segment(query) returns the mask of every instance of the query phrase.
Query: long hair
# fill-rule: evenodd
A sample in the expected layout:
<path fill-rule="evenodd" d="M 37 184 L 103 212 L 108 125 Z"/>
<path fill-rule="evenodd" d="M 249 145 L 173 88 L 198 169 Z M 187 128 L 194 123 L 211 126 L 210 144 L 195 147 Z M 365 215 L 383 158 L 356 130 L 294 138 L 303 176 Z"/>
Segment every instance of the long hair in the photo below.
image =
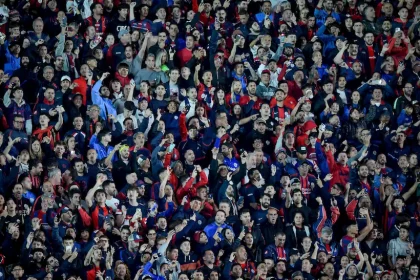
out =
<path fill-rule="evenodd" d="M 155 65 L 157 67 L 162 68 L 160 67 L 164 65 L 167 64 L 168 60 L 168 53 L 167 52 L 164 48 L 163 50 L 159 50 L 156 56 Z M 162 63 L 162 58 L 165 53 L 166 55 L 166 57 L 167 61 L 164 63 Z"/>
<path fill-rule="evenodd" d="M 117 269 L 119 265 L 121 265 L 125 266 L 126 270 L 126 274 L 124 278 L 123 279 L 119 278 L 116 277 L 115 279 L 127 280 L 131 280 L 130 270 L 129 269 L 127 265 L 121 261 L 117 261 L 115 265 L 114 271 L 114 275 L 118 274 L 117 273 Z"/>
<path fill-rule="evenodd" d="M 41 143 L 36 137 L 30 137 L 29 144 L 29 153 L 30 157 L 32 160 L 36 159 L 42 161 L 43 157 L 44 157 L 44 153 L 42 151 L 42 146 L 41 148 L 40 146 L 40 151 L 38 152 L 33 151 L 32 146 L 33 143 L 37 141 L 39 142 L 39 143 L 41 147 Z"/>

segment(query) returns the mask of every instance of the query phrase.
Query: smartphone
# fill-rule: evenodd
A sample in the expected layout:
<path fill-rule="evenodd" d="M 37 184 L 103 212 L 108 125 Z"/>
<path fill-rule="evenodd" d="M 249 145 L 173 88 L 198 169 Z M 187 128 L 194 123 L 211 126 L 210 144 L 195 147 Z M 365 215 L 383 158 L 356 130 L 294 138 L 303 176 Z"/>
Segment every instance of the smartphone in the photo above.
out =
<path fill-rule="evenodd" d="M 213 198 L 213 195 L 212 194 L 208 194 L 208 198 L 211 199 Z"/>
<path fill-rule="evenodd" d="M 72 246 L 67 246 L 65 247 L 66 253 L 71 253 L 72 249 Z"/>
<path fill-rule="evenodd" d="M 167 150 L 171 153 L 173 150 L 175 146 L 175 144 L 170 144 L 169 146 L 169 150 Z"/>
<path fill-rule="evenodd" d="M 155 202 L 153 205 L 149 210 L 150 212 L 154 212 L 157 208 L 157 204 Z"/>
<path fill-rule="evenodd" d="M 67 17 L 64 17 L 62 20 L 62 25 L 63 27 L 67 25 Z"/>
<path fill-rule="evenodd" d="M 243 204 L 244 200 L 244 197 L 242 196 L 241 195 L 238 199 L 237 203 L 238 205 Z"/>
<path fill-rule="evenodd" d="M 400 32 L 402 30 L 399 28 L 395 28 L 395 32 Z"/>
<path fill-rule="evenodd" d="M 105 222 L 108 223 L 110 223 L 111 219 L 111 216 L 109 215 L 108 214 L 105 218 Z"/>

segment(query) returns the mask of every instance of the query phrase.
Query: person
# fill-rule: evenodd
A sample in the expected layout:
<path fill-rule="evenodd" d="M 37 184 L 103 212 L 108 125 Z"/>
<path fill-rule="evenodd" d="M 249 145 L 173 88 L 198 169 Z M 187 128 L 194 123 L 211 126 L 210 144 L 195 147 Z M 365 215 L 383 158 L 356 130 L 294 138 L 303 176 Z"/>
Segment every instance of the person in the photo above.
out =
<path fill-rule="evenodd" d="M 0 1 L 0 207 L 0 279 L 104 279 L 221 280 L 316 279 L 328 280 L 363 279 L 417 279 L 420 253 L 420 166 L 420 80 L 420 11 L 413 0 L 400 1 L 396 3 L 348 0 L 250 1 L 209 0 L 195 1 L 131 1 L 109 0 L 97 1 Z"/>

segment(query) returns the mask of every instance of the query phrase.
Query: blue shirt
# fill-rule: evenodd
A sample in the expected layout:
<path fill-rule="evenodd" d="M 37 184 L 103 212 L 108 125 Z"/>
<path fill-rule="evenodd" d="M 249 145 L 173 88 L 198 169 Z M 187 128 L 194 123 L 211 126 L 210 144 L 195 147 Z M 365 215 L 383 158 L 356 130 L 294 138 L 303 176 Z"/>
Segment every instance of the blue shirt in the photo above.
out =
<path fill-rule="evenodd" d="M 114 147 L 110 146 L 105 147 L 103 144 L 97 142 L 97 137 L 95 133 L 94 135 L 92 135 L 89 145 L 91 148 L 96 150 L 98 155 L 97 159 L 100 160 L 101 160 L 107 157 L 114 149 Z M 116 155 L 114 154 L 112 161 L 116 161 L 117 159 Z"/>

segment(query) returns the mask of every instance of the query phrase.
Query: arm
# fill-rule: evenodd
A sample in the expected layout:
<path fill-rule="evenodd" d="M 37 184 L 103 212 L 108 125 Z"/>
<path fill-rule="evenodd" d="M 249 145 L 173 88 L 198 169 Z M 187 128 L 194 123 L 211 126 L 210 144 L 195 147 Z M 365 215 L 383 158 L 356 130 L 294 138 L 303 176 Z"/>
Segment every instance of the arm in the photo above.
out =
<path fill-rule="evenodd" d="M 59 114 L 58 118 L 58 122 L 55 125 L 55 130 L 58 131 L 60 130 L 63 124 L 63 118 L 64 108 L 61 106 L 57 107 L 58 110 L 57 110 Z"/>
<path fill-rule="evenodd" d="M 345 48 L 344 46 L 337 54 L 334 58 L 333 60 L 335 64 L 340 65 L 343 61 L 342 56 L 343 58 L 343 55 L 347 48 L 347 44 Z"/>
<path fill-rule="evenodd" d="M 406 201 L 414 194 L 417 189 L 419 183 L 416 179 L 416 181 L 413 185 L 407 192 L 402 195 L 402 199 L 403 197 L 404 201 Z"/>
<path fill-rule="evenodd" d="M 363 228 L 364 229 L 360 232 L 358 238 L 357 236 L 357 241 L 359 242 L 363 241 L 373 228 L 373 223 L 371 219 L 369 213 L 367 216 L 367 226 Z"/>
<path fill-rule="evenodd" d="M 236 54 L 238 41 L 236 40 L 234 40 L 234 44 L 232 49 L 231 52 L 230 57 L 229 55 L 228 61 L 231 65 L 232 64 L 234 63 L 234 59 Z"/>
<path fill-rule="evenodd" d="M 11 102 L 10 95 L 11 92 L 10 89 L 8 89 L 5 94 L 3 98 L 3 103 L 6 108 L 10 106 Z"/>

